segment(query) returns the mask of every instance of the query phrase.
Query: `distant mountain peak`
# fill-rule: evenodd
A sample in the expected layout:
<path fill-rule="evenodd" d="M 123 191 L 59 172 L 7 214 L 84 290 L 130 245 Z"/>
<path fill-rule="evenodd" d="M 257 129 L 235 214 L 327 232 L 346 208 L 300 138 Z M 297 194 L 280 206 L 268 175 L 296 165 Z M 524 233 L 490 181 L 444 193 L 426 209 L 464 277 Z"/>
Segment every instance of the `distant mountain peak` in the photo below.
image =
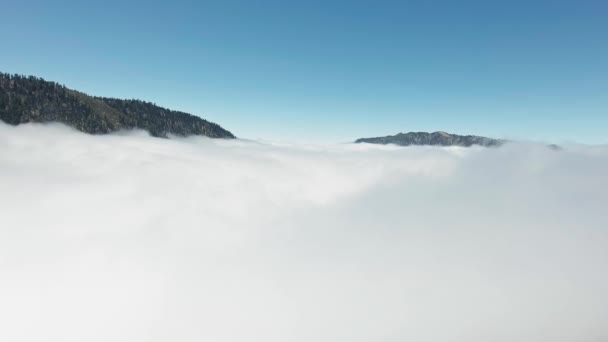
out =
<path fill-rule="evenodd" d="M 13 125 L 30 122 L 57 122 L 65 124 L 86 133 L 95 134 L 104 134 L 123 129 L 142 129 L 157 137 L 166 137 L 170 135 L 186 136 L 193 135 L 201 135 L 213 138 L 236 138 L 233 134 L 216 124 L 190 114 L 163 108 L 152 103 L 138 100 L 126 100 L 91 96 L 65 87 L 54 82 L 49 82 L 37 77 L 6 74 L 0 72 L 0 120 Z"/>
<path fill-rule="evenodd" d="M 507 142 L 506 140 L 489 138 L 480 136 L 470 135 L 463 136 L 463 135 L 452 134 L 442 131 L 437 131 L 432 133 L 424 132 L 416 132 L 400 133 L 390 136 L 367 138 L 361 138 L 356 140 L 355 143 L 388 144 L 393 144 L 403 146 L 409 146 L 413 145 L 420 146 L 426 145 L 435 146 L 460 146 L 467 147 L 475 145 L 490 147 L 497 147 Z"/>

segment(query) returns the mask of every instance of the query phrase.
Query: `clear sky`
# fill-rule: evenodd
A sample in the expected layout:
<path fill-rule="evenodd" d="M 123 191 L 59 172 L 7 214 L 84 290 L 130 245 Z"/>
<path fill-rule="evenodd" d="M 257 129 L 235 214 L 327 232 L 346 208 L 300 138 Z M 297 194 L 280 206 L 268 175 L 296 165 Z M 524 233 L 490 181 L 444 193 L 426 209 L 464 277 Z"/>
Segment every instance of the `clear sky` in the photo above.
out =
<path fill-rule="evenodd" d="M 36 75 L 94 95 L 141 99 L 198 115 L 222 125 L 240 137 L 298 141 L 348 141 L 361 137 L 392 134 L 402 131 L 438 131 L 559 142 L 608 143 L 608 0 L 416 1 L 113 1 L 54 1 L 0 0 L 0 71 Z"/>

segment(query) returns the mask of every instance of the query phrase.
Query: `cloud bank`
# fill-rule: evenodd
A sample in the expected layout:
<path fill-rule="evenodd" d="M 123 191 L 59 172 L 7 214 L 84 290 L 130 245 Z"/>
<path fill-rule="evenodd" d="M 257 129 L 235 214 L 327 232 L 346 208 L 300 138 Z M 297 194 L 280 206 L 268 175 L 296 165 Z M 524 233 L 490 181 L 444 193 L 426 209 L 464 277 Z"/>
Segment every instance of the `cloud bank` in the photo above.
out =
<path fill-rule="evenodd" d="M 0 341 L 126 341 L 262 341 L 266 342 L 313 341 L 606 341 L 608 337 L 608 146 L 569 146 L 558 152 L 539 145 L 511 144 L 498 149 L 401 147 L 348 144 L 313 146 L 191 138 L 167 140 L 151 138 L 141 131 L 104 136 L 87 136 L 62 126 L 27 124 L 15 128 L 0 123 Z"/>

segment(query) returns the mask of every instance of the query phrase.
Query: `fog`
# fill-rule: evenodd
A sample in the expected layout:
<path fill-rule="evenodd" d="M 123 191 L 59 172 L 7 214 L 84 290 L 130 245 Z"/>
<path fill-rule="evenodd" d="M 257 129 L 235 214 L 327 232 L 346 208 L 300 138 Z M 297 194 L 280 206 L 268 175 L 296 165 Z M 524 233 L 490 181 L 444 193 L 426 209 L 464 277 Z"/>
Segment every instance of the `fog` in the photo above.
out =
<path fill-rule="evenodd" d="M 559 152 L 538 144 L 512 143 L 497 149 L 376 146 L 363 144 L 295 145 L 243 140 L 214 140 L 198 137 L 165 139 L 151 138 L 144 132 L 125 132 L 103 136 L 86 135 L 60 125 L 23 125 L 16 127 L 0 124 L 0 341 L 117 342 L 164 341 L 258 341 L 269 342 L 312 341 L 484 341 L 607 341 L 608 333 L 608 146 L 567 145 Z"/>

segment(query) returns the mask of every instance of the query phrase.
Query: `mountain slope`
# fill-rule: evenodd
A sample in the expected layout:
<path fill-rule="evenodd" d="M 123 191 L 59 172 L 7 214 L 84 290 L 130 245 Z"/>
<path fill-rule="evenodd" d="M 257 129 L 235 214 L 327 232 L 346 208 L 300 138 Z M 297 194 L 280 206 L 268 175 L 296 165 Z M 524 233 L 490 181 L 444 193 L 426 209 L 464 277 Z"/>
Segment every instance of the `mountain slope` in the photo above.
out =
<path fill-rule="evenodd" d="M 165 137 L 169 134 L 184 136 L 193 135 L 202 135 L 214 138 L 236 138 L 233 134 L 216 124 L 190 114 L 171 110 L 157 106 L 151 103 L 138 100 L 124 100 L 111 98 L 95 97 L 67 88 L 54 82 L 49 82 L 37 77 L 30 77 L 0 73 L 0 120 L 13 125 L 30 122 L 60 122 L 90 134 L 103 134 L 122 129 L 143 129 L 158 137 Z"/>
<path fill-rule="evenodd" d="M 357 139 L 355 143 L 389 144 L 393 144 L 402 146 L 419 145 L 453 146 L 459 146 L 468 147 L 473 145 L 477 145 L 489 147 L 494 147 L 499 146 L 507 142 L 506 140 L 496 139 L 471 135 L 462 136 L 462 135 L 451 134 L 444 132 L 435 132 L 431 133 L 423 132 L 411 132 L 407 133 L 399 133 L 395 135 L 382 137 L 366 138 Z"/>

